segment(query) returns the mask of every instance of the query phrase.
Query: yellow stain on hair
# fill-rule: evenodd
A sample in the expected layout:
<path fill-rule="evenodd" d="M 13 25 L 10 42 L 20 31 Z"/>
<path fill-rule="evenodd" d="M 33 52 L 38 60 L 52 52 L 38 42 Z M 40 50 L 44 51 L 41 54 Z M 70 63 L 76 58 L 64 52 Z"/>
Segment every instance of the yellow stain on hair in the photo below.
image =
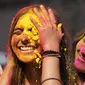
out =
<path fill-rule="evenodd" d="M 38 63 L 40 59 L 38 58 L 36 58 L 36 63 Z"/>
<path fill-rule="evenodd" d="M 67 50 L 67 48 L 64 48 L 65 53 Z"/>
<path fill-rule="evenodd" d="M 35 60 L 36 58 L 36 63 L 40 63 L 41 62 L 41 58 L 42 58 L 40 54 L 37 50 L 34 50 L 34 52 L 36 55 Z"/>
<path fill-rule="evenodd" d="M 41 58 L 41 54 L 36 50 L 34 50 L 34 53 L 40 58 Z"/>
<path fill-rule="evenodd" d="M 63 30 L 61 29 L 62 27 L 62 23 L 59 23 L 57 26 L 58 30 Z M 64 36 L 64 33 L 62 33 L 62 36 Z"/>
<path fill-rule="evenodd" d="M 62 23 L 60 23 L 57 25 L 57 26 L 59 30 L 62 26 Z"/>

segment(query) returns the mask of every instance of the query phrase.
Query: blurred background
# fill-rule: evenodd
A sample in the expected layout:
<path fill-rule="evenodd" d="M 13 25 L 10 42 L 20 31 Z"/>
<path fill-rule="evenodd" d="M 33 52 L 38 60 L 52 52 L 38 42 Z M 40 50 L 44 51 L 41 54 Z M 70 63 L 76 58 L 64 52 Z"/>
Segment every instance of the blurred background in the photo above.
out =
<path fill-rule="evenodd" d="M 53 8 L 56 9 L 56 10 L 58 13 L 63 23 L 68 29 L 70 32 L 72 36 L 73 37 L 74 37 L 76 33 L 83 29 L 85 25 L 84 26 L 85 22 L 85 0 L 0 0 L 0 64 L 2 64 L 6 62 L 6 59 L 4 55 L 6 52 L 5 47 L 6 49 L 6 47 L 8 36 L 10 24 L 13 17 L 19 9 L 23 7 L 28 5 L 40 3 L 38 4 L 44 4 Z"/>

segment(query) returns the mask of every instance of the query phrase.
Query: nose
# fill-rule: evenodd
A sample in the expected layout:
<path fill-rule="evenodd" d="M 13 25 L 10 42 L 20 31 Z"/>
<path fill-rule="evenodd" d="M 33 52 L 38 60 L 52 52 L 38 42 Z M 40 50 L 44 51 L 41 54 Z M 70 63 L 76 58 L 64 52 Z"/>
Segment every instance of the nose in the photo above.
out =
<path fill-rule="evenodd" d="M 27 45 L 29 42 L 28 35 L 26 34 L 24 34 L 22 40 L 22 44 Z"/>
<path fill-rule="evenodd" d="M 85 58 L 85 46 L 81 48 L 80 51 L 83 57 Z"/>
<path fill-rule="evenodd" d="M 27 45 L 29 42 L 29 40 L 27 39 L 23 39 L 22 42 L 22 44 Z"/>

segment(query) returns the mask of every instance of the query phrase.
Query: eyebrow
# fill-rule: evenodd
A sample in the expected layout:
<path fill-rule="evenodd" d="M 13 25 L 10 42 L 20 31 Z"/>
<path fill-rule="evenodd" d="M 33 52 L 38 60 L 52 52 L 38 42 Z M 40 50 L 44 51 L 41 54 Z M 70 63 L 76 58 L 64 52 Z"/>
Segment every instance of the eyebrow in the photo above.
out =
<path fill-rule="evenodd" d="M 14 28 L 14 31 L 18 30 L 22 31 L 24 30 L 20 28 L 16 28 L 15 30 Z"/>

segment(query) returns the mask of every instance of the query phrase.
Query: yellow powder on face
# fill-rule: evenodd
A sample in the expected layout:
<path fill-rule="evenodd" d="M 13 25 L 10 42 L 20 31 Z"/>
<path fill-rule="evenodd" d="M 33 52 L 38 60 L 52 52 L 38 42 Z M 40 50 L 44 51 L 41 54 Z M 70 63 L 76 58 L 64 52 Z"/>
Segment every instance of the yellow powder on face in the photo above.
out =
<path fill-rule="evenodd" d="M 21 25 L 22 22 L 26 28 L 30 29 L 32 27 L 36 28 L 35 27 L 34 25 L 30 20 L 30 16 L 32 16 L 33 17 L 36 22 L 37 20 L 37 23 L 41 26 L 42 26 L 40 21 L 39 20 L 39 19 L 36 15 L 32 10 L 33 9 L 28 10 L 28 12 L 20 17 L 18 21 L 20 23 L 17 25 Z M 42 13 L 42 12 L 39 13 L 43 16 L 44 16 Z M 16 24 L 16 26 L 15 29 L 17 26 Z M 23 19 L 24 17 L 24 21 Z M 29 23 L 29 24 L 28 25 L 28 23 Z M 35 29 L 35 30 L 36 30 L 37 29 Z"/>
<path fill-rule="evenodd" d="M 31 22 L 30 17 L 31 15 L 34 19 L 34 21 L 35 19 L 37 23 L 41 26 L 42 26 L 41 23 L 38 18 L 35 14 L 35 12 L 34 14 L 32 10 L 28 10 L 28 12 L 20 17 L 18 21 L 17 22 L 16 27 L 15 25 L 15 29 L 20 28 L 24 29 L 23 33 L 27 34 L 28 35 L 28 39 L 29 39 L 31 45 L 37 45 L 35 44 L 37 40 L 37 43 L 41 43 L 40 42 L 38 31 L 33 23 Z M 33 55 L 36 61 L 36 63 L 41 63 L 41 57 L 40 53 L 36 50 L 34 50 L 34 55 Z"/>
<path fill-rule="evenodd" d="M 20 17 L 15 27 L 15 29 L 18 28 L 25 28 L 26 30 L 30 30 L 30 29 L 32 30 L 28 32 L 29 38 L 31 39 L 32 38 L 34 40 L 39 40 L 39 37 L 38 32 L 34 24 L 31 22 L 30 17 L 31 15 L 37 23 L 41 26 L 42 26 L 40 21 L 39 20 L 39 19 L 32 10 L 31 8 L 29 11 L 28 9 L 28 12 Z M 40 13 L 43 15 L 41 12 Z"/>

